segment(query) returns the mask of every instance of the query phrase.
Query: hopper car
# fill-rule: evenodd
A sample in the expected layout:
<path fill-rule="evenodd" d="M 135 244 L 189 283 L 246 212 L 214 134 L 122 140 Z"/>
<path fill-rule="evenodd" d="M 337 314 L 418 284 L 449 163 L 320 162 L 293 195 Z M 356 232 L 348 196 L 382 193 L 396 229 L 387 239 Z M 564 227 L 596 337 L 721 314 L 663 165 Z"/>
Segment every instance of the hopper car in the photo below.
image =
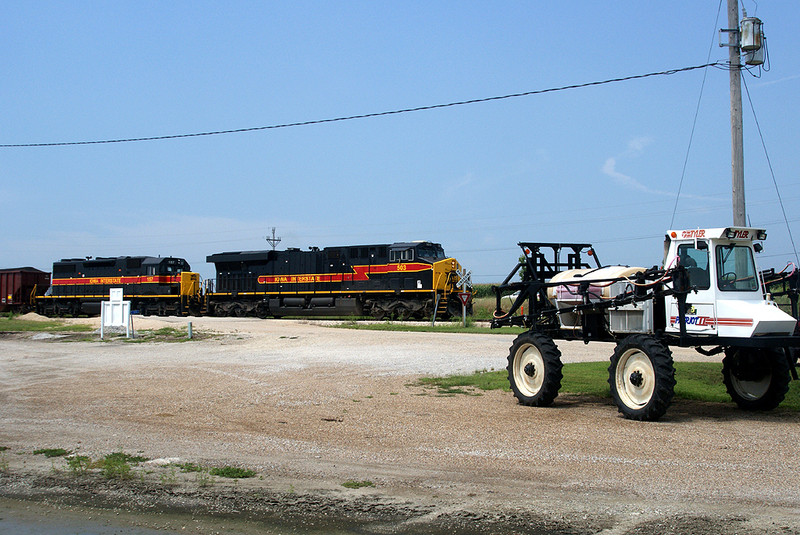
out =
<path fill-rule="evenodd" d="M 0 269 L 0 312 L 24 313 L 34 310 L 36 298 L 44 293 L 50 285 L 50 274 L 31 267 L 20 267 L 22 268 Z"/>

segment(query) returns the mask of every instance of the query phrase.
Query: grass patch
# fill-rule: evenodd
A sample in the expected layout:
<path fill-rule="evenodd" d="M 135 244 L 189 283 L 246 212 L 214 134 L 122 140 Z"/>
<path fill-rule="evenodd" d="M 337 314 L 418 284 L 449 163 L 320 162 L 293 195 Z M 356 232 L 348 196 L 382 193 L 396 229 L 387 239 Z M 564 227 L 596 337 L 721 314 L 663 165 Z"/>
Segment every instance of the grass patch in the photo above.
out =
<path fill-rule="evenodd" d="M 37 321 L 25 320 L 13 317 L 8 318 L 0 318 L 0 332 L 89 332 L 94 330 L 92 326 L 84 324 L 73 324 L 62 321 L 53 320 L 43 321 Z"/>
<path fill-rule="evenodd" d="M 457 394 L 476 395 L 481 395 L 476 390 L 486 391 L 499 389 L 510 390 L 508 384 L 505 371 L 490 371 L 485 370 L 466 375 L 456 375 L 444 377 L 431 377 L 419 379 L 418 383 L 424 386 L 436 388 L 438 395 L 453 395 Z"/>
<path fill-rule="evenodd" d="M 353 480 L 349 480 L 342 483 L 341 486 L 351 489 L 355 489 L 367 487 L 374 487 L 374 483 L 368 480 L 358 481 Z"/>
<path fill-rule="evenodd" d="M 529 330 L 521 327 L 509 327 L 501 329 L 491 329 L 481 326 L 477 326 L 468 321 L 467 327 L 463 327 L 460 320 L 453 322 L 439 322 L 434 326 L 428 325 L 412 325 L 402 322 L 389 322 L 365 324 L 353 322 L 331 325 L 331 327 L 348 329 L 382 331 L 415 332 L 467 333 L 474 334 L 506 334 L 517 335 Z"/>
<path fill-rule="evenodd" d="M 8 450 L 11 448 L 4 446 L 0 446 L 0 452 L 3 452 Z"/>
<path fill-rule="evenodd" d="M 33 451 L 33 455 L 43 455 L 48 458 L 57 457 L 62 457 L 72 453 L 62 448 L 47 448 L 45 449 L 40 449 Z"/>
<path fill-rule="evenodd" d="M 235 479 L 241 479 L 254 477 L 257 473 L 252 470 L 229 466 L 218 468 L 213 468 L 210 470 L 210 474 L 216 476 Z"/>
<path fill-rule="evenodd" d="M 79 476 L 85 475 L 92 466 L 92 461 L 90 457 L 78 455 L 74 455 L 66 459 L 67 465 L 74 475 Z"/>
<path fill-rule="evenodd" d="M 115 452 L 105 456 L 98 464 L 104 476 L 109 479 L 129 479 L 134 476 L 131 474 L 132 467 L 148 460 L 147 458 L 139 456 L 135 456 L 121 452 Z"/>
<path fill-rule="evenodd" d="M 200 472 L 204 470 L 204 468 L 194 463 L 186 462 L 188 463 L 179 463 L 174 465 L 181 469 L 181 471 L 185 473 L 196 472 Z"/>
<path fill-rule="evenodd" d="M 192 338 L 188 339 L 188 327 L 184 328 L 163 327 L 155 330 L 139 330 L 135 332 L 135 338 L 123 338 L 126 343 L 137 343 L 160 342 L 172 343 L 192 341 L 209 338 L 210 335 L 198 332 L 196 329 L 193 329 Z"/>
<path fill-rule="evenodd" d="M 708 402 L 721 403 L 732 402 L 722 381 L 722 364 L 718 362 L 701 362 L 697 363 L 677 362 L 675 395 L 676 399 L 687 399 Z M 610 397 L 608 382 L 608 362 L 569 363 L 564 365 L 561 393 L 602 397 Z M 421 378 L 417 384 L 437 388 L 442 394 L 474 394 L 475 390 L 499 390 L 510 391 L 506 370 L 492 371 L 483 370 L 469 375 Z M 792 380 L 788 393 L 778 409 L 793 412 L 800 412 L 800 382 Z"/>

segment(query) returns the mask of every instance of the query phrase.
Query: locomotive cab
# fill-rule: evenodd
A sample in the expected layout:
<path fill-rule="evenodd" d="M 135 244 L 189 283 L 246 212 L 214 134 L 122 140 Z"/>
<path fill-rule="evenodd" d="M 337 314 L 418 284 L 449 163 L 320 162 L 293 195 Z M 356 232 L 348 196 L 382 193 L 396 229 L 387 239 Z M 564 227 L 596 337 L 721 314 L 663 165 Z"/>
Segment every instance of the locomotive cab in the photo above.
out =
<path fill-rule="evenodd" d="M 445 252 L 440 244 L 428 242 L 413 242 L 409 243 L 396 243 L 390 246 L 389 251 L 389 263 L 399 263 L 420 261 L 432 264 L 446 258 Z"/>

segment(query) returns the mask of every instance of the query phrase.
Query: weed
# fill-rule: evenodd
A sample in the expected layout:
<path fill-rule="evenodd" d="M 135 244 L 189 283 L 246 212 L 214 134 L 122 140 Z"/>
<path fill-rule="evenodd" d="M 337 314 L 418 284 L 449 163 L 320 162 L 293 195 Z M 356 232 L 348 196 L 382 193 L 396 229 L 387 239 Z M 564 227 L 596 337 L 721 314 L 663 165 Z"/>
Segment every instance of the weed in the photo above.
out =
<path fill-rule="evenodd" d="M 9 463 L 6 457 L 5 453 L 0 453 L 0 473 L 4 473 L 8 472 L 9 467 Z"/>
<path fill-rule="evenodd" d="M 134 476 L 131 473 L 132 468 L 131 464 L 136 465 L 149 459 L 139 456 L 134 456 L 121 452 L 115 452 L 105 456 L 101 464 L 102 474 L 109 479 L 128 479 Z"/>
<path fill-rule="evenodd" d="M 85 475 L 88 471 L 92 464 L 92 460 L 88 456 L 74 455 L 66 459 L 68 468 L 72 471 L 74 475 L 79 476 Z"/>
<path fill-rule="evenodd" d="M 0 452 L 2 452 L 6 451 L 11 448 L 4 446 L 0 446 Z"/>
<path fill-rule="evenodd" d="M 252 470 L 229 466 L 227 466 L 220 468 L 212 468 L 210 472 L 213 475 L 228 478 L 237 479 L 254 477 L 257 473 Z"/>
<path fill-rule="evenodd" d="M 349 480 L 342 483 L 341 485 L 346 488 L 352 489 L 356 489 L 366 487 L 374 487 L 374 483 L 368 480 L 358 481 L 353 480 Z"/>
<path fill-rule="evenodd" d="M 179 463 L 174 465 L 181 469 L 181 471 L 185 473 L 192 472 L 200 472 L 204 469 L 202 467 L 196 464 L 187 462 L 188 463 Z"/>
<path fill-rule="evenodd" d="M 32 452 L 35 455 L 43 455 L 48 458 L 57 457 L 62 457 L 70 454 L 71 452 L 66 450 L 62 448 L 47 448 L 43 449 L 39 449 Z"/>
<path fill-rule="evenodd" d="M 195 479 L 198 484 L 198 486 L 202 487 L 213 486 L 214 482 L 213 476 L 209 474 L 209 470 L 205 468 L 200 469 L 202 470 L 197 471 Z"/>
<path fill-rule="evenodd" d="M 188 339 L 188 329 L 179 329 L 171 327 L 164 327 L 156 330 L 141 330 L 136 332 L 136 338 L 126 338 L 122 340 L 129 343 L 165 342 L 169 343 L 176 342 L 185 342 L 193 340 L 197 338 L 209 338 L 194 330 L 192 339 Z"/>
<path fill-rule="evenodd" d="M 125 453 L 121 451 L 106 455 L 104 459 L 114 462 L 123 462 L 132 463 L 133 465 L 137 465 L 150 459 L 142 456 L 136 456 Z"/>
<path fill-rule="evenodd" d="M 168 472 L 162 473 L 160 477 L 161 482 L 166 486 L 171 486 L 177 484 L 177 474 L 175 465 L 170 465 Z"/>

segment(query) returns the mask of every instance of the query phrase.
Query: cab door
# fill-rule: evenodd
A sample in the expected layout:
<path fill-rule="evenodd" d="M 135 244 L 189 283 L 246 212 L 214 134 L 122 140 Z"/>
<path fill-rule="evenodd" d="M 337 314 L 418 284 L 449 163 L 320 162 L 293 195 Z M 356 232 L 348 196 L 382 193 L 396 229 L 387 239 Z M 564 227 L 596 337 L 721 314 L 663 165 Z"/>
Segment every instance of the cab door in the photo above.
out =
<path fill-rule="evenodd" d="M 686 268 L 689 279 L 690 292 L 686 295 L 686 329 L 687 333 L 704 334 L 717 334 L 715 287 L 712 283 L 715 278 L 714 267 L 709 258 L 709 247 L 706 241 L 699 240 L 695 242 L 684 243 L 677 246 L 678 264 Z M 666 299 L 668 318 L 666 332 L 680 332 L 677 297 L 673 295 Z"/>

